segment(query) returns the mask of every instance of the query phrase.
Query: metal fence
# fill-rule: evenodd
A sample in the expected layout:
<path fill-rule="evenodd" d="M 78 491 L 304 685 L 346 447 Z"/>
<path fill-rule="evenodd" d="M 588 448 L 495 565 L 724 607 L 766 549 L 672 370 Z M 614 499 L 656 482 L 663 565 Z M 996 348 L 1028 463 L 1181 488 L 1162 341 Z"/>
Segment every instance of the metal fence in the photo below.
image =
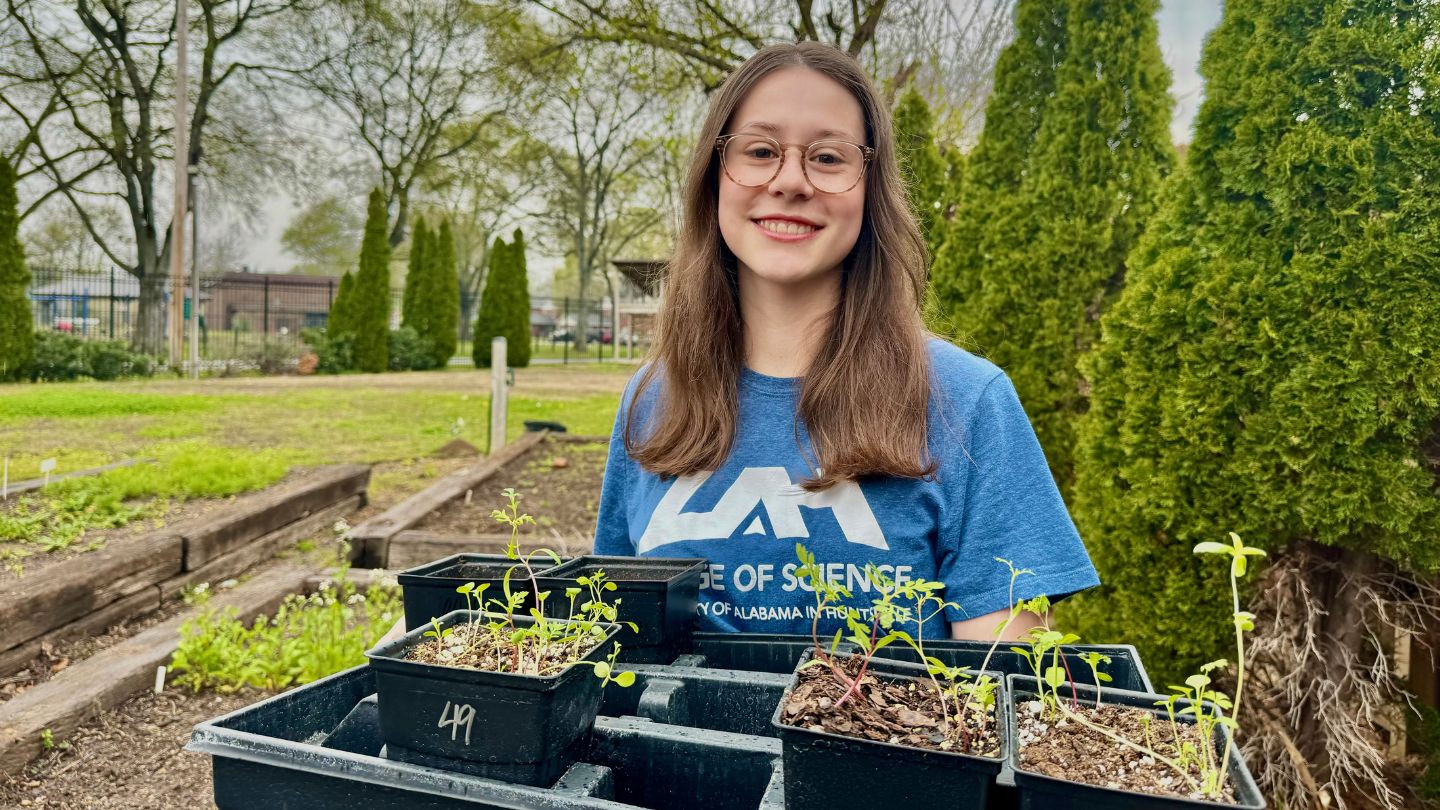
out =
<path fill-rule="evenodd" d="M 338 278 L 232 272 L 200 278 L 199 319 L 201 358 L 208 360 L 248 360 L 277 344 L 298 354 L 302 351 L 302 330 L 325 327 L 338 289 Z M 123 270 L 93 273 L 32 268 L 32 282 L 28 291 L 36 331 L 57 330 L 86 339 L 130 341 L 138 319 L 139 280 Z M 632 356 L 648 342 L 649 322 L 622 314 L 618 319 L 610 301 L 587 301 L 582 311 L 578 299 L 532 297 L 530 323 L 533 358 L 566 362 Z M 458 356 L 470 358 L 473 326 L 479 303 L 475 295 L 462 295 Z M 400 326 L 403 289 L 391 289 L 391 328 Z M 189 321 L 193 297 L 187 287 L 183 304 L 184 317 Z M 161 317 L 168 318 L 170 289 L 167 281 Z"/>

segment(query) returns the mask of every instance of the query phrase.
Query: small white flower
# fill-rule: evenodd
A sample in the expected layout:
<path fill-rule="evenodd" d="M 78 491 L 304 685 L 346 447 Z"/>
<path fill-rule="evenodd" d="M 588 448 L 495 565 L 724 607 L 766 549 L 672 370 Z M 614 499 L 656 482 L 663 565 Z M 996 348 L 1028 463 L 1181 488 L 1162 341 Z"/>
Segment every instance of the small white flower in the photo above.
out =
<path fill-rule="evenodd" d="M 357 593 L 352 595 L 348 598 L 346 603 L 349 605 L 354 605 L 366 602 L 365 595 Z"/>
<path fill-rule="evenodd" d="M 344 534 L 350 531 L 351 527 L 345 519 L 342 518 L 337 520 L 333 526 L 333 531 L 337 534 Z"/>

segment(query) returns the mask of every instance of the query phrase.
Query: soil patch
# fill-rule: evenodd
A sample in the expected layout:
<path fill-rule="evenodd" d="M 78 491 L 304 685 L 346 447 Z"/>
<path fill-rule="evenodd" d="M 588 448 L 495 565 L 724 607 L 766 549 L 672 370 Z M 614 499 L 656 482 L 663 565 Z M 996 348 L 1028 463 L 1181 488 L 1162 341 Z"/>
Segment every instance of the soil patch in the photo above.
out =
<path fill-rule="evenodd" d="M 1026 770 L 1071 781 L 1150 794 L 1207 800 L 1199 791 L 1192 791 L 1174 769 L 1136 750 L 1114 742 L 1098 732 L 1064 718 L 1050 722 L 1041 721 L 1041 704 L 1037 699 L 1017 704 L 1019 761 Z M 1168 755 L 1176 749 L 1177 738 L 1168 719 L 1140 709 L 1116 706 L 1088 707 L 1082 705 L 1075 710 L 1081 717 L 1142 745 L 1147 740 L 1146 722 L 1152 747 Z M 1195 725 L 1176 722 L 1180 742 L 1195 745 L 1197 752 L 1210 743 L 1201 739 Z M 1199 768 L 1191 766 L 1187 772 L 1198 784 L 1200 777 Z M 1226 785 L 1225 800 L 1233 803 L 1233 786 Z"/>
<path fill-rule="evenodd" d="M 519 507 L 522 512 L 533 515 L 536 521 L 534 533 L 523 531 L 535 542 L 548 544 L 552 538 L 562 538 L 570 553 L 587 550 L 592 546 L 602 482 L 608 451 L 608 442 L 578 443 L 541 443 L 540 449 L 506 464 L 471 494 L 469 504 L 462 498 L 451 501 L 426 517 L 414 528 L 443 534 L 480 534 L 503 533 L 506 529 L 491 516 L 492 511 L 502 505 L 501 490 L 513 487 L 521 496 Z"/>
<path fill-rule="evenodd" d="M 858 698 L 853 694 L 840 705 L 847 689 L 825 665 L 815 665 L 800 672 L 796 686 L 787 698 L 782 720 L 790 725 L 852 737 L 919 748 L 994 757 L 999 756 L 999 737 L 993 709 L 986 711 L 982 728 L 974 710 L 966 714 L 964 731 L 947 720 L 940 695 L 930 682 L 867 673 L 860 677 Z M 859 673 L 861 661 L 857 656 L 838 659 L 847 677 L 854 679 Z"/>
<path fill-rule="evenodd" d="M 22 775 L 0 779 L 0 807 L 20 808 L 117 810 L 121 808 L 213 808 L 210 756 L 182 751 L 197 723 L 233 711 L 267 696 L 260 692 L 245 692 L 229 695 L 167 691 L 159 695 L 145 694 L 101 715 L 67 740 L 55 740 L 57 747 L 26 768 Z"/>
<path fill-rule="evenodd" d="M 575 639 L 573 645 L 543 644 L 532 636 L 523 637 L 518 647 L 509 643 L 507 626 L 499 624 L 500 632 L 492 632 L 488 626 L 467 623 L 455 626 L 454 631 L 443 638 L 432 638 L 410 649 L 405 656 L 407 660 L 428 664 L 466 668 L 490 672 L 549 676 L 557 674 L 569 663 L 581 659 L 605 640 L 603 634 Z"/>

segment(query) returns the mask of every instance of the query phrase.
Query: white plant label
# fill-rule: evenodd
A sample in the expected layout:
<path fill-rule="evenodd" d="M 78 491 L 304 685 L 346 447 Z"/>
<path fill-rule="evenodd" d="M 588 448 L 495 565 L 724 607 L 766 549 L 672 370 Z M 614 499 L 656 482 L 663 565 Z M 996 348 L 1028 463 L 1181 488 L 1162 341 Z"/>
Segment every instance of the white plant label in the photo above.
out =
<path fill-rule="evenodd" d="M 3 483 L 0 483 L 0 499 L 8 500 L 8 479 L 9 457 L 5 456 L 3 464 Z"/>
<path fill-rule="evenodd" d="M 451 730 L 451 741 L 457 741 L 460 728 L 464 727 L 464 740 L 466 746 L 470 745 L 472 727 L 475 711 L 470 704 L 453 704 L 453 713 L 451 703 L 447 701 L 437 726 L 442 729 L 448 726 Z"/>
<path fill-rule="evenodd" d="M 56 466 L 56 459 L 52 457 L 41 461 L 39 469 L 44 474 L 45 480 L 44 485 L 48 487 L 51 475 Z"/>

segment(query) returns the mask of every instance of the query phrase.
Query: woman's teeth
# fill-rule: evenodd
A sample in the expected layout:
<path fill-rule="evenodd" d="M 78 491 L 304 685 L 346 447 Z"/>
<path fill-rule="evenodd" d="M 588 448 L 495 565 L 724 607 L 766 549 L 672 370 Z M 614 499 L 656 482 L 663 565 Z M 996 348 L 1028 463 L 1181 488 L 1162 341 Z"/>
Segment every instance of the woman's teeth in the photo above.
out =
<path fill-rule="evenodd" d="M 809 233 L 815 231 L 817 227 L 788 221 L 772 220 L 759 220 L 758 223 L 761 227 L 769 231 L 781 234 L 793 235 Z"/>

